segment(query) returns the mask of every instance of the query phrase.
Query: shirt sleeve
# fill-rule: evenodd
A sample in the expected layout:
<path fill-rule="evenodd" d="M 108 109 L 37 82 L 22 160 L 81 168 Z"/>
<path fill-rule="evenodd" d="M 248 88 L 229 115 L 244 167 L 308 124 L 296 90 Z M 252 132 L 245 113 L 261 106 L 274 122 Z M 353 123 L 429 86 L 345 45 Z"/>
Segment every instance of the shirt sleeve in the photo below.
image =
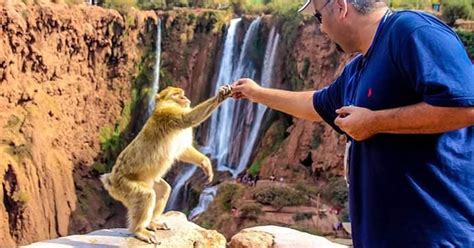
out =
<path fill-rule="evenodd" d="M 344 133 L 338 126 L 334 124 L 334 120 L 336 119 L 337 115 L 335 111 L 343 106 L 343 83 L 344 73 L 332 83 L 324 88 L 317 91 L 313 94 L 313 106 L 316 112 L 320 115 L 322 119 L 326 122 L 338 132 L 342 134 Z"/>
<path fill-rule="evenodd" d="M 446 28 L 436 27 L 429 25 L 419 27 L 410 33 L 401 44 L 403 45 L 398 48 L 399 65 L 406 77 L 413 86 L 416 92 L 422 96 L 423 101 L 431 105 L 437 106 L 454 107 L 463 107 L 474 106 L 474 67 L 469 59 L 465 50 L 461 42 L 454 32 Z"/>

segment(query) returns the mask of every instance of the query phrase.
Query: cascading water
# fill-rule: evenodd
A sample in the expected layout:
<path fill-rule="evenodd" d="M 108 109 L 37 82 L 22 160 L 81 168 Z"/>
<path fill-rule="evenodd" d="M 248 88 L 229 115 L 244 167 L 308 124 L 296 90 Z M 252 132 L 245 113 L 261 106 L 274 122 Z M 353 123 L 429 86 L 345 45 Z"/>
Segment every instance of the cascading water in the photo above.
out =
<path fill-rule="evenodd" d="M 262 120 L 267 108 L 265 105 L 254 103 L 257 109 L 251 129 L 250 133 L 245 143 L 244 150 L 240 157 L 239 163 L 236 172 L 238 173 L 242 172 L 246 167 L 248 163 L 256 141 L 258 132 L 259 132 Z M 262 71 L 261 82 L 261 86 L 266 87 L 270 87 L 272 82 L 273 69 L 276 55 L 276 51 L 278 46 L 279 40 L 279 34 L 275 32 L 275 27 L 273 27 L 270 32 L 269 39 L 267 43 Z"/>
<path fill-rule="evenodd" d="M 231 131 L 231 125 L 233 121 L 233 117 L 232 112 L 234 108 L 234 101 L 225 101 L 211 117 L 210 132 L 208 142 L 211 156 L 217 160 L 218 170 L 222 171 L 227 167 L 222 164 L 226 159 L 228 152 L 229 135 Z M 223 53 L 217 79 L 215 86 L 215 92 L 216 94 L 220 86 L 228 84 L 233 81 L 232 74 L 234 66 L 236 45 L 236 31 L 238 26 L 241 21 L 241 18 L 231 20 L 225 40 Z"/>
<path fill-rule="evenodd" d="M 202 193 L 200 195 L 199 202 L 198 206 L 193 209 L 190 213 L 188 219 L 192 220 L 192 219 L 205 211 L 213 200 L 216 195 L 218 185 L 204 189 Z"/>
<path fill-rule="evenodd" d="M 142 128 L 151 115 L 154 110 L 155 106 L 155 98 L 158 91 L 159 85 L 160 60 L 161 56 L 161 42 L 162 38 L 161 25 L 161 20 L 158 19 L 156 31 L 155 49 L 154 53 L 155 57 L 155 61 L 153 69 L 153 79 L 148 81 L 145 83 L 140 82 L 140 85 L 134 85 L 139 87 L 136 97 L 137 97 L 137 101 L 135 107 L 133 111 L 133 120 L 134 120 L 131 124 L 129 138 L 132 138 L 136 136 Z M 148 72 L 148 66 L 146 69 Z"/>
<path fill-rule="evenodd" d="M 245 35 L 238 62 L 235 66 L 233 62 L 236 57 L 235 48 L 237 41 L 235 38 L 236 34 L 237 25 L 241 20 L 240 18 L 232 20 L 227 35 L 224 46 L 224 51 L 218 78 L 216 85 L 216 93 L 220 86 L 231 83 L 236 80 L 243 77 L 254 77 L 256 72 L 254 64 L 252 60 L 248 59 L 253 45 L 258 37 L 258 33 L 261 21 L 261 17 L 257 17 L 250 25 Z M 233 124 L 236 105 L 234 101 L 225 101 L 217 112 L 213 114 L 208 135 L 209 145 L 211 149 L 211 156 L 217 160 L 217 170 L 222 171 L 230 171 L 234 177 L 240 172 L 235 170 L 236 166 L 229 163 L 229 145 L 234 134 Z"/>
<path fill-rule="evenodd" d="M 254 77 L 256 72 L 254 62 L 250 57 L 253 51 L 252 49 L 258 36 L 258 34 L 261 22 L 261 17 L 258 17 L 251 23 L 246 33 L 242 49 L 240 53 L 238 64 L 233 73 L 232 80 L 233 81 L 243 77 L 247 77 L 252 78 Z"/>
<path fill-rule="evenodd" d="M 235 104 L 234 101 L 226 101 L 221 106 L 212 116 L 208 137 L 208 149 L 211 154 L 211 156 L 217 160 L 217 170 L 222 171 L 228 170 L 232 171 L 231 167 L 223 162 L 227 163 L 228 151 L 228 147 L 230 140 L 230 135 L 232 131 L 233 113 Z M 234 68 L 238 66 L 242 67 L 243 57 L 239 56 L 238 64 L 235 66 L 237 45 L 236 34 L 238 25 L 241 21 L 241 18 L 231 20 L 224 44 L 224 49 L 221 61 L 221 65 L 218 72 L 218 77 L 215 86 L 215 93 L 217 93 L 219 87 L 231 83 L 235 78 Z M 206 210 L 208 206 L 213 200 L 217 192 L 217 186 L 212 186 L 214 187 L 205 188 L 200 196 L 198 206 L 192 210 L 188 218 L 192 219 Z M 244 51 L 249 39 L 248 32 L 256 29 L 253 21 L 246 34 L 242 51 Z"/>
<path fill-rule="evenodd" d="M 155 107 L 155 97 L 158 91 L 159 87 L 160 62 L 161 58 L 161 41 L 162 37 L 161 32 L 161 20 L 159 19 L 158 18 L 157 29 L 155 48 L 155 60 L 154 75 L 153 82 L 150 88 L 150 93 L 148 94 L 149 98 L 149 103 L 147 109 L 147 118 L 150 116 L 153 111 Z"/>
<path fill-rule="evenodd" d="M 181 208 L 179 201 L 179 199 L 183 199 L 185 197 L 180 197 L 188 193 L 183 190 L 183 187 L 195 172 L 197 167 L 193 165 L 187 167 L 180 173 L 181 175 L 174 183 L 172 186 L 172 191 L 169 198 L 166 208 L 166 211 L 175 210 L 180 210 Z"/>
<path fill-rule="evenodd" d="M 211 123 L 211 127 L 209 131 L 209 144 L 212 156 L 217 159 L 217 169 L 220 171 L 230 171 L 234 178 L 245 169 L 249 160 L 254 147 L 264 114 L 267 108 L 266 106 L 259 104 L 253 104 L 249 103 L 248 113 L 244 114 L 250 115 L 253 120 L 251 129 L 248 134 L 236 132 L 233 128 L 235 125 L 234 121 L 242 121 L 242 118 L 233 118 L 240 106 L 232 101 L 227 101 L 221 106 L 219 111 L 212 116 Z M 257 37 L 259 27 L 261 19 L 258 18 L 253 21 L 245 35 L 244 41 L 237 65 L 232 64 L 236 44 L 235 37 L 235 27 L 230 27 L 226 38 L 221 66 L 216 87 L 229 83 L 243 77 L 254 78 L 256 73 L 255 67 L 252 61 L 249 59 L 250 47 Z M 273 69 L 280 37 L 273 26 L 270 32 L 265 51 L 261 78 L 260 82 L 263 87 L 270 87 L 273 80 Z M 199 205 L 190 212 L 189 220 L 193 218 L 206 210 L 216 194 L 217 187 L 215 186 L 204 190 L 200 197 Z M 242 144 L 243 150 L 241 154 L 237 155 L 240 159 L 237 166 L 230 164 L 228 160 L 229 154 L 228 148 L 230 143 L 231 138 L 235 138 L 238 135 L 246 135 L 240 139 L 246 144 Z M 234 25 L 240 21 L 240 19 L 235 19 Z M 257 111 L 250 111 L 255 108 Z"/>

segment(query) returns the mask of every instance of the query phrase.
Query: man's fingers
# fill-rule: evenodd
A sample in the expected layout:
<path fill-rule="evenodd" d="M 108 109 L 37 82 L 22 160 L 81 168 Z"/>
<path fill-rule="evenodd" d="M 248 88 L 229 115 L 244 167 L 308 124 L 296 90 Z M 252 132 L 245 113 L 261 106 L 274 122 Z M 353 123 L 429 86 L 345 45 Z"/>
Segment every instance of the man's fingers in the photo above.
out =
<path fill-rule="evenodd" d="M 342 107 L 336 110 L 336 113 L 339 114 L 347 114 L 351 113 L 354 109 L 354 107 L 352 106 L 346 106 Z"/>
<path fill-rule="evenodd" d="M 243 94 L 239 92 L 234 92 L 236 93 L 232 93 L 231 95 L 234 99 L 238 99 L 243 98 Z"/>
<path fill-rule="evenodd" d="M 232 83 L 232 86 L 235 86 L 233 87 L 241 85 L 245 82 L 245 79 L 239 79 L 235 81 Z"/>
<path fill-rule="evenodd" d="M 336 125 L 340 127 L 342 125 L 344 120 L 343 121 L 343 117 L 338 116 L 338 118 L 337 116 L 334 122 Z"/>

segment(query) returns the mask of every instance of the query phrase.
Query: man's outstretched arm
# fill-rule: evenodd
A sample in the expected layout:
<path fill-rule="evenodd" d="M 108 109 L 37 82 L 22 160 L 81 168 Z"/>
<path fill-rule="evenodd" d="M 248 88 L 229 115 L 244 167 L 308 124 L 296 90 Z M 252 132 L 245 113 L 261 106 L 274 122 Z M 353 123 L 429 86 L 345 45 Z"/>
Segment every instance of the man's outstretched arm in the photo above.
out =
<path fill-rule="evenodd" d="M 238 98 L 246 98 L 253 102 L 256 102 L 265 105 L 270 108 L 280 111 L 299 118 L 312 121 L 321 121 L 321 118 L 314 109 L 313 104 L 313 97 L 314 91 L 309 91 L 295 92 L 261 87 L 252 80 L 250 79 L 238 79 L 233 85 L 233 97 Z"/>

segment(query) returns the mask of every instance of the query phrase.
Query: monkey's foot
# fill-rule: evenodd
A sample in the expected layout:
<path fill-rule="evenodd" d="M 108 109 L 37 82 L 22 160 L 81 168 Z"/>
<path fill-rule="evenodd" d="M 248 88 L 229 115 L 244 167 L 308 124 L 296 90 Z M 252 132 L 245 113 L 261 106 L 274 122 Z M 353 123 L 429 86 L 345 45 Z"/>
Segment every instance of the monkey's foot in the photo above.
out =
<path fill-rule="evenodd" d="M 154 221 L 153 220 L 147 228 L 149 230 L 155 231 L 160 230 L 170 230 L 170 229 L 165 222 L 161 223 L 159 223 Z"/>
<path fill-rule="evenodd" d="M 159 243 L 155 233 L 147 230 L 145 229 L 140 229 L 134 233 L 135 237 L 138 239 L 151 244 L 160 244 L 160 241 Z"/>

